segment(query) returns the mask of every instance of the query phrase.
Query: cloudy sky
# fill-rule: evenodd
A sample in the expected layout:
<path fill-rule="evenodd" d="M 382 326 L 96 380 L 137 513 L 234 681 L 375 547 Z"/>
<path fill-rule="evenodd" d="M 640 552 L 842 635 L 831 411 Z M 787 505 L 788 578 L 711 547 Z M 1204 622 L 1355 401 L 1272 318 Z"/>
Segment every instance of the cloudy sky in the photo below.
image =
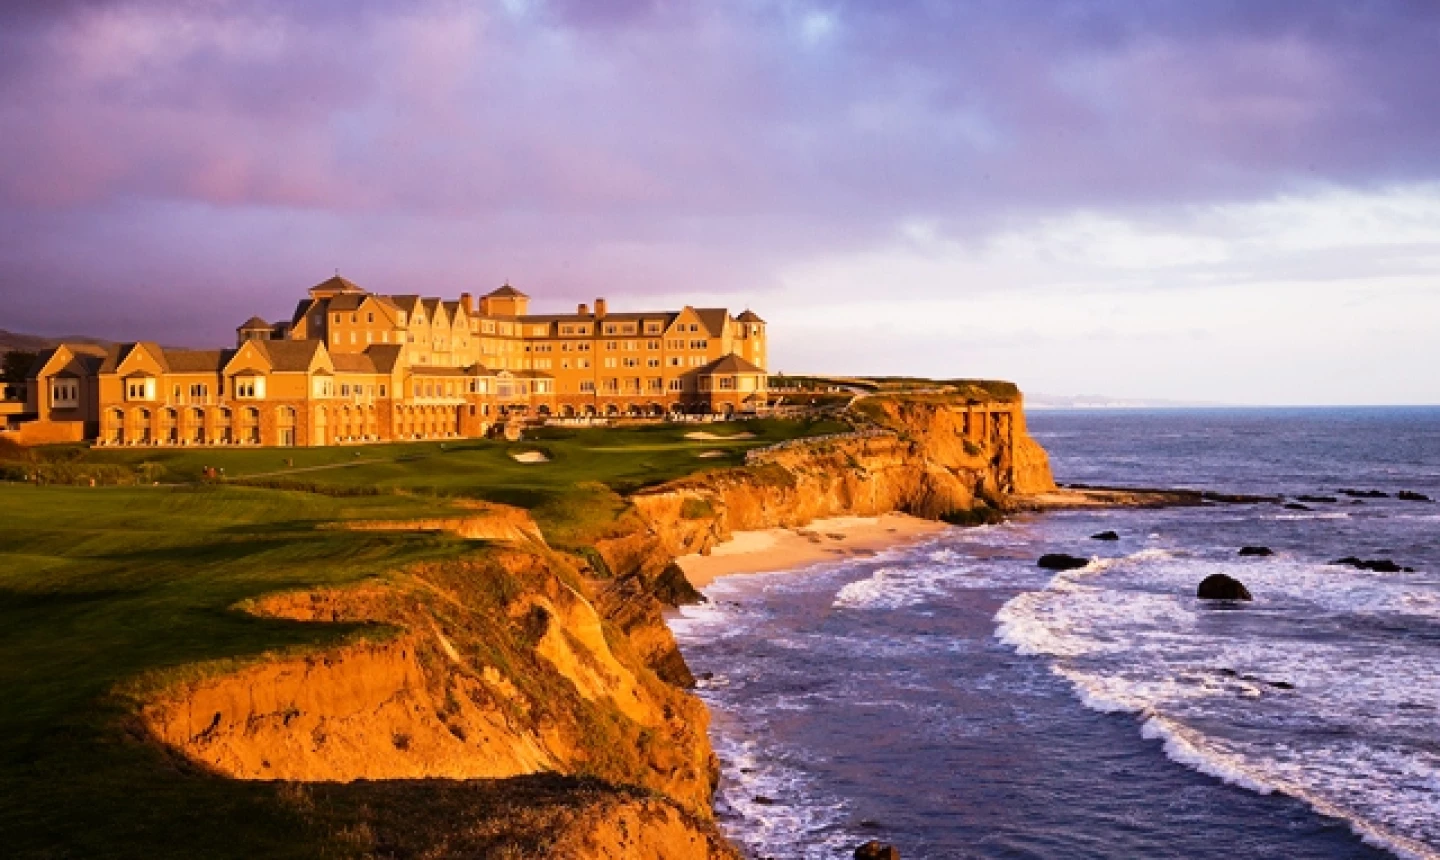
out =
<path fill-rule="evenodd" d="M 671 0 L 496 0 L 492 2 L 10 1 L 0 3 L 0 328 L 216 346 L 246 317 L 287 318 L 300 291 L 336 270 L 378 292 L 480 293 L 507 280 L 532 294 L 536 309 L 560 310 L 603 294 L 616 306 L 751 305 L 771 323 L 773 370 L 1010 377 L 1030 391 L 1255 403 L 1440 403 L 1440 4 L 1429 0 Z"/>

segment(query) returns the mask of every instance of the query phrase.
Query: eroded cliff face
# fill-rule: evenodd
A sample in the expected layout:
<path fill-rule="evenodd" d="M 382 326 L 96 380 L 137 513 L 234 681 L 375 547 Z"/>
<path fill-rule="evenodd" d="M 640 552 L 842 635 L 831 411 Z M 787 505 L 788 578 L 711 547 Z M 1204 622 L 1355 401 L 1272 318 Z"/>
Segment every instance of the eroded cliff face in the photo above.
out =
<path fill-rule="evenodd" d="M 245 669 L 175 688 L 142 710 L 151 734 L 189 758 L 234 778 L 321 781 L 496 778 L 543 772 L 595 775 L 617 784 L 642 786 L 676 801 L 692 815 L 707 817 L 717 770 L 706 736 L 708 716 L 699 701 L 656 676 L 623 633 L 601 616 L 588 593 L 592 588 L 564 558 L 537 545 L 480 552 L 462 561 L 421 566 L 387 581 L 350 589 L 279 595 L 256 602 L 248 611 L 292 620 L 384 625 L 398 634 L 309 655 L 263 660 Z"/>
<path fill-rule="evenodd" d="M 738 530 L 801 526 L 815 519 L 845 515 L 870 516 L 898 511 L 929 519 L 952 518 L 962 519 L 978 511 L 1006 509 L 1015 498 L 1055 488 L 1045 452 L 1026 432 L 1021 404 L 952 404 L 938 398 L 934 401 L 876 398 L 866 411 L 874 427 L 841 437 L 793 443 L 757 453 L 744 468 L 704 474 L 638 493 L 631 499 L 669 557 L 706 551 Z M 640 557 L 633 547 L 627 547 L 624 557 Z"/>

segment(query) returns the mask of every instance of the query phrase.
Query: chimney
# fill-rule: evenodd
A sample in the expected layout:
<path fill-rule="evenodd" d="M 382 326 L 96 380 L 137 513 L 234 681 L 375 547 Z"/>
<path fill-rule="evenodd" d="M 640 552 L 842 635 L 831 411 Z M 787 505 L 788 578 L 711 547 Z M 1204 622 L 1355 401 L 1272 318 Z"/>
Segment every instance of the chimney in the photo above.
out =
<path fill-rule="evenodd" d="M 602 298 L 595 299 L 595 312 L 594 314 L 596 319 L 602 319 L 606 316 L 607 308 L 606 299 Z"/>
<path fill-rule="evenodd" d="M 459 302 L 461 307 L 465 312 L 467 316 L 474 316 L 474 309 L 472 296 L 467 292 L 462 292 L 459 298 Z"/>
<path fill-rule="evenodd" d="M 577 314 L 580 316 L 589 316 L 589 306 L 585 303 L 579 303 L 577 310 Z"/>

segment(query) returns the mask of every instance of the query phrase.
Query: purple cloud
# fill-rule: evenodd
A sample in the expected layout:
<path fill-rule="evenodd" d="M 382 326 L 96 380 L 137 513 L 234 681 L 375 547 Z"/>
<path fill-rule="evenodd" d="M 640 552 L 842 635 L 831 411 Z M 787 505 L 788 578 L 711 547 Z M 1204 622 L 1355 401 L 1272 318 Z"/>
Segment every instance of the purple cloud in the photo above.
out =
<path fill-rule="evenodd" d="M 1311 0 L 860 2 L 661 3 L 656 0 L 514 0 L 485 4 L 72 2 L 6 5 L 0 16 L 0 301 L 8 328 L 155 337 L 180 329 L 194 342 L 213 342 L 250 313 L 283 316 L 296 292 L 338 266 L 374 289 L 453 294 L 510 278 L 560 302 L 610 295 L 700 292 L 763 296 L 790 263 L 890 243 L 901 220 L 924 218 L 954 240 L 978 241 L 1017 222 L 1080 210 L 1152 213 L 1195 204 L 1258 200 L 1320 182 L 1361 189 L 1440 176 L 1439 7 L 1427 2 L 1316 3 Z M 146 312 L 114 310 L 119 294 L 144 296 Z"/>

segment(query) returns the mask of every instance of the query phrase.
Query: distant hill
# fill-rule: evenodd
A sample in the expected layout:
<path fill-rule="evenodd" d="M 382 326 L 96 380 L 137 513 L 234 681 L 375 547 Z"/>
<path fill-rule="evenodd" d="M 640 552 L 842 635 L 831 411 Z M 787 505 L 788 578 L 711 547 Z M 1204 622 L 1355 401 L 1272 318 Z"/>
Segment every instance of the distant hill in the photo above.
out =
<path fill-rule="evenodd" d="M 74 335 L 53 337 L 12 332 L 0 328 L 0 356 L 12 351 L 34 352 L 54 347 L 63 342 L 92 344 L 104 347 L 110 346 L 113 342 L 88 336 Z"/>

